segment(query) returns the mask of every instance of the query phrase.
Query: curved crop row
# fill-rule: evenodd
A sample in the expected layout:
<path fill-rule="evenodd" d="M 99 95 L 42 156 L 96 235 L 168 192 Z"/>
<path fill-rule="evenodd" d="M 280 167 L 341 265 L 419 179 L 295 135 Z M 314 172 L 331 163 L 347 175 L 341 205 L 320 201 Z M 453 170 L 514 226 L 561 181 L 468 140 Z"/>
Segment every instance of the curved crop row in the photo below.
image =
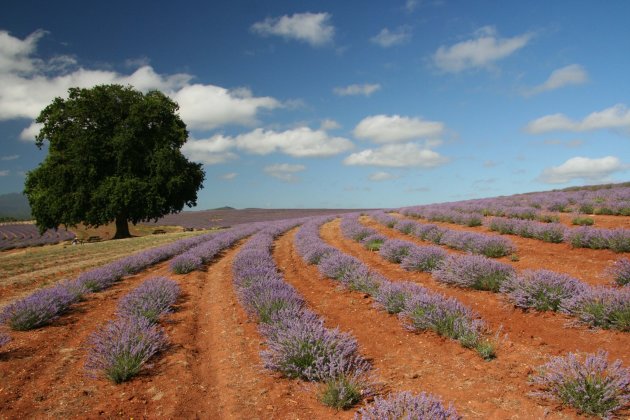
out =
<path fill-rule="evenodd" d="M 494 344 L 487 337 L 487 327 L 474 311 L 452 298 L 447 298 L 439 294 L 431 292 L 419 285 L 405 282 L 392 282 L 380 275 L 373 272 L 369 267 L 359 260 L 325 244 L 319 236 L 319 227 L 325 222 L 317 221 L 304 225 L 296 235 L 295 242 L 298 252 L 307 263 L 316 264 L 322 275 L 340 282 L 349 289 L 363 292 L 373 296 L 377 304 L 391 314 L 399 314 L 401 320 L 407 329 L 415 331 L 431 330 L 443 336 L 456 340 L 465 348 L 474 348 L 484 359 L 492 359 L 495 355 Z M 357 226 L 350 222 L 356 220 L 357 214 L 343 216 L 342 222 L 349 233 L 354 231 Z"/>
<path fill-rule="evenodd" d="M 507 264 L 476 255 L 449 255 L 441 254 L 431 246 L 422 246 L 411 242 L 392 239 L 387 239 L 381 244 L 380 255 L 392 262 L 399 263 L 408 271 L 429 271 L 437 281 L 456 286 L 503 293 L 515 306 L 526 309 L 530 308 L 540 311 L 558 311 L 568 314 L 593 327 L 630 331 L 630 287 L 617 288 L 593 287 L 569 276 L 545 270 L 528 270 L 518 274 L 512 267 Z M 415 228 L 407 229 L 415 221 L 401 220 L 393 227 L 399 230 L 407 231 L 410 235 L 422 237 L 418 232 L 427 226 L 419 223 Z M 389 216 L 373 212 L 372 217 L 381 223 L 390 221 Z M 344 224 L 360 224 L 356 216 L 352 219 L 342 219 Z M 430 255 L 432 265 L 426 265 Z M 372 235 L 377 232 L 371 229 Z"/>
<path fill-rule="evenodd" d="M 180 289 L 177 283 L 164 277 L 156 277 L 145 281 L 141 285 L 125 296 L 119 302 L 116 319 L 107 323 L 90 337 L 90 346 L 85 368 L 95 377 L 101 375 L 116 383 L 124 382 L 137 374 L 142 367 L 152 356 L 166 347 L 167 339 L 163 329 L 156 324 L 160 316 L 170 311 L 171 306 L 175 303 L 180 293 Z"/>
<path fill-rule="evenodd" d="M 268 348 L 261 353 L 265 368 L 279 372 L 289 378 L 298 378 L 308 381 L 323 382 L 324 386 L 320 398 L 325 404 L 338 408 L 348 408 L 358 402 L 370 392 L 367 376 L 372 365 L 358 353 L 358 344 L 352 336 L 337 329 L 326 329 L 322 320 L 306 308 L 304 300 L 295 289 L 284 281 L 273 260 L 271 249 L 275 237 L 298 225 L 299 221 L 274 222 L 252 237 L 236 256 L 233 265 L 235 287 L 240 301 L 250 316 L 258 321 L 261 334 L 266 338 Z"/>
<path fill-rule="evenodd" d="M 208 234 L 192 238 L 187 238 L 162 246 L 134 254 L 82 273 L 74 280 L 60 282 L 51 287 L 40 289 L 25 297 L 6 306 L 0 314 L 0 323 L 4 323 L 14 330 L 29 330 L 46 325 L 69 309 L 72 304 L 78 302 L 86 294 L 100 291 L 109 287 L 121 279 L 126 275 L 135 274 L 153 265 L 170 258 L 202 243 L 230 233 L 224 232 Z"/>

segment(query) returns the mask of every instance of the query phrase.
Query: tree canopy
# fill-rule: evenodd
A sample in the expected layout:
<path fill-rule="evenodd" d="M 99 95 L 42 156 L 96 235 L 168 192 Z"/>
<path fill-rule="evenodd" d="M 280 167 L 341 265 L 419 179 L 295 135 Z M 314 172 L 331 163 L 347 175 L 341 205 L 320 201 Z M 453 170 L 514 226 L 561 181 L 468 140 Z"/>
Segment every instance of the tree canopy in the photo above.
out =
<path fill-rule="evenodd" d="M 181 211 L 184 205 L 194 206 L 205 176 L 200 164 L 189 162 L 180 150 L 188 138 L 186 126 L 177 113 L 178 105 L 160 91 L 150 91 L 145 94 L 132 88 L 119 85 L 101 85 L 88 89 L 70 87 L 68 99 L 57 98 L 41 112 L 36 121 L 43 125 L 36 139 L 36 144 L 41 150 L 46 140 L 49 144 L 48 154 L 39 166 L 27 174 L 24 191 L 29 200 L 33 215 L 40 230 L 84 223 L 93 227 L 116 221 L 116 238 L 129 236 L 128 222 L 136 223 L 156 219 L 169 213 Z"/>

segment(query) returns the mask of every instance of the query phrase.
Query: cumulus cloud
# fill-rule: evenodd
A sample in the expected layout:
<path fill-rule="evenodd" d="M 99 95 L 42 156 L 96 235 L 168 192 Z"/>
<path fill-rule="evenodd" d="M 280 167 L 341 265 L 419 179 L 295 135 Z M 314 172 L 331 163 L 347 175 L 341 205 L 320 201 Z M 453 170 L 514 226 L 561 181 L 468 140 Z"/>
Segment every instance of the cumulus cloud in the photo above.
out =
<path fill-rule="evenodd" d="M 344 164 L 349 165 L 391 167 L 418 167 L 429 168 L 438 166 L 445 163 L 449 160 L 436 152 L 422 147 L 415 143 L 406 143 L 404 144 L 390 144 L 374 149 L 367 149 L 350 155 L 344 159 Z"/>
<path fill-rule="evenodd" d="M 342 87 L 336 87 L 332 90 L 336 95 L 343 96 L 353 96 L 360 95 L 369 96 L 373 93 L 381 89 L 381 84 L 353 84 L 348 86 Z"/>
<path fill-rule="evenodd" d="M 399 178 L 395 175 L 387 172 L 381 171 L 377 172 L 376 172 L 369 175 L 369 180 L 374 181 L 376 182 L 389 180 Z"/>
<path fill-rule="evenodd" d="M 332 42 L 336 28 L 329 23 L 331 16 L 329 13 L 298 13 L 290 16 L 286 15 L 274 18 L 268 18 L 261 22 L 254 23 L 251 28 L 253 32 L 263 36 L 275 35 L 280 36 L 286 39 L 292 39 L 305 42 L 316 47 L 322 46 Z"/>
<path fill-rule="evenodd" d="M 8 176 L 10 173 L 10 171 L 8 170 L 0 170 L 0 177 Z"/>
<path fill-rule="evenodd" d="M 383 28 L 378 34 L 371 38 L 371 42 L 372 42 L 384 48 L 392 47 L 393 46 L 402 44 L 409 41 L 411 38 L 411 27 L 407 26 L 400 26 L 395 30 L 391 31 L 387 28 Z"/>
<path fill-rule="evenodd" d="M 407 117 L 396 115 L 389 116 L 380 114 L 364 118 L 355 128 L 353 132 L 356 138 L 367 139 L 379 144 L 403 142 L 424 138 L 434 138 L 441 135 L 444 131 L 444 123 L 435 121 L 429 121 L 416 117 Z"/>
<path fill-rule="evenodd" d="M 209 164 L 222 163 L 237 157 L 233 151 L 238 150 L 246 153 L 258 155 L 266 155 L 277 152 L 294 157 L 327 157 L 348 151 L 354 147 L 353 143 L 348 139 L 330 136 L 323 130 L 313 130 L 308 127 L 299 127 L 294 129 L 283 131 L 266 130 L 259 128 L 249 132 L 232 137 L 219 134 L 215 135 L 208 139 L 190 140 L 183 146 L 182 150 L 190 159 Z"/>
<path fill-rule="evenodd" d="M 549 77 L 544 83 L 526 91 L 525 92 L 526 96 L 535 95 L 547 91 L 553 90 L 570 85 L 577 85 L 586 83 L 588 80 L 588 75 L 584 68 L 577 64 L 572 64 L 553 71 Z"/>
<path fill-rule="evenodd" d="M 320 129 L 325 131 L 328 130 L 332 130 L 341 128 L 341 126 L 337 121 L 330 119 L 325 119 L 321 121 Z"/>
<path fill-rule="evenodd" d="M 295 182 L 299 180 L 298 175 L 297 177 L 296 173 L 306 170 L 306 166 L 298 164 L 290 164 L 284 163 L 282 164 L 277 164 L 266 166 L 263 170 L 265 173 L 273 177 L 281 180 L 285 182 Z"/>
<path fill-rule="evenodd" d="M 19 136 L 21 140 L 28 141 L 35 141 L 35 138 L 43 126 L 44 125 L 34 122 L 32 122 L 29 126 L 21 131 L 20 136 Z"/>
<path fill-rule="evenodd" d="M 608 156 L 601 158 L 574 157 L 569 159 L 561 165 L 548 168 L 543 171 L 538 179 L 543 182 L 551 184 L 556 184 L 567 183 L 576 179 L 582 179 L 588 182 L 598 183 L 607 181 L 608 177 L 616 172 L 624 171 L 628 169 L 628 165 L 624 165 L 619 158 L 612 156 Z"/>
<path fill-rule="evenodd" d="M 499 37 L 495 28 L 491 26 L 487 26 L 481 28 L 475 32 L 473 38 L 468 40 L 457 43 L 451 46 L 440 46 L 433 56 L 433 62 L 440 69 L 447 72 L 456 73 L 472 68 L 487 68 L 491 67 L 493 63 L 507 57 L 522 48 L 526 46 L 533 37 L 531 33 L 524 34 L 510 38 L 503 38 Z"/>
<path fill-rule="evenodd" d="M 578 132 L 602 129 L 613 129 L 630 130 L 630 110 L 623 104 L 617 104 L 601 111 L 593 112 L 580 121 L 573 120 L 561 113 L 544 116 L 530 122 L 526 127 L 526 131 L 532 134 L 539 134 L 552 131 L 569 131 Z"/>
<path fill-rule="evenodd" d="M 221 179 L 227 180 L 231 180 L 235 179 L 238 175 L 238 173 L 232 172 L 231 173 L 227 173 L 220 176 Z"/>
<path fill-rule="evenodd" d="M 257 116 L 261 111 L 274 109 L 283 106 L 278 100 L 270 97 L 255 97 L 249 90 L 241 88 L 230 90 L 219 86 L 199 84 L 191 84 L 193 76 L 183 73 L 168 75 L 158 74 L 150 65 L 143 65 L 130 74 L 122 74 L 114 71 L 85 69 L 77 65 L 75 60 L 66 56 L 58 56 L 45 61 L 36 56 L 38 42 L 47 32 L 37 31 L 23 39 L 15 38 L 5 31 L 0 31 L 0 121 L 22 118 L 34 119 L 55 97 L 65 97 L 69 87 L 89 88 L 99 84 L 112 84 L 131 85 L 142 91 L 157 89 L 164 92 L 179 103 L 181 117 L 190 129 L 208 130 L 228 124 L 249 125 L 257 124 Z M 36 133 L 36 126 L 32 125 L 23 131 L 20 137 L 24 139 L 32 139 Z"/>

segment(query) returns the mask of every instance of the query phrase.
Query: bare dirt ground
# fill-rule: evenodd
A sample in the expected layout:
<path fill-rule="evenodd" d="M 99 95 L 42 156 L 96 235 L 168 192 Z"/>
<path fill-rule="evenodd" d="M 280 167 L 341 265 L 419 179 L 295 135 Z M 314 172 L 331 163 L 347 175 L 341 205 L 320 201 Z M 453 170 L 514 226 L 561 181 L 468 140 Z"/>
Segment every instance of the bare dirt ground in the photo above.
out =
<path fill-rule="evenodd" d="M 238 247 L 227 251 L 201 271 L 183 275 L 171 275 L 167 261 L 122 281 L 104 292 L 92 294 L 49 326 L 26 332 L 9 332 L 13 340 L 0 350 L 0 418 L 157 418 L 242 419 L 351 419 L 355 411 L 336 412 L 318 402 L 318 385 L 284 378 L 263 368 L 260 354 L 265 345 L 255 322 L 250 321 L 239 303 L 232 284 L 232 262 Z M 321 277 L 314 266 L 306 265 L 296 252 L 293 242 L 295 229 L 277 239 L 273 256 L 286 281 L 295 287 L 313 311 L 323 317 L 327 326 L 350 332 L 358 341 L 361 353 L 374 363 L 374 377 L 383 392 L 405 390 L 438 394 L 446 402 L 452 401 L 459 413 L 466 417 L 488 419 L 581 418 L 574 410 L 529 396 L 528 376 L 551 356 L 573 351 L 592 352 L 604 347 L 612 359 L 621 358 L 625 367 L 630 365 L 628 334 L 568 325 L 572 319 L 559 314 L 528 312 L 515 309 L 497 294 L 453 288 L 437 283 L 426 273 L 410 273 L 343 237 L 337 220 L 323 226 L 320 233 L 326 242 L 360 259 L 392 281 L 411 280 L 442 294 L 455 297 L 478 312 L 494 331 L 501 331 L 502 337 L 497 359 L 488 362 L 454 342 L 431 333 L 413 333 L 405 330 L 398 318 L 376 308 L 366 295 L 341 289 L 338 283 Z M 180 283 L 183 292 L 174 311 L 160 322 L 171 342 L 168 350 L 159 355 L 137 377 L 117 386 L 106 379 L 87 376 L 84 368 L 90 335 L 114 316 L 119 299 L 147 278 L 166 275 Z M 537 242 L 529 248 L 519 246 L 520 261 L 514 263 L 517 268 L 548 268 L 571 273 L 580 258 L 608 259 L 607 251 L 598 251 L 591 256 L 583 250 L 575 250 L 575 260 L 567 259 L 554 245 Z M 363 222 L 389 236 L 414 241 L 409 237 L 363 217 Z M 548 245 L 557 258 L 532 253 Z M 556 267 L 546 267 L 551 261 L 558 261 Z"/>

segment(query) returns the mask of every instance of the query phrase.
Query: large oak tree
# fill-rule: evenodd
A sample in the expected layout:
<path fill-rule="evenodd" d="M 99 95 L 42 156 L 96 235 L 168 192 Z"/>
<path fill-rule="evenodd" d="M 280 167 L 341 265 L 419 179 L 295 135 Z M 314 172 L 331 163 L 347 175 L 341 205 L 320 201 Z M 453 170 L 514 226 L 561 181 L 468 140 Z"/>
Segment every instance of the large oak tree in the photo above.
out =
<path fill-rule="evenodd" d="M 57 98 L 41 112 L 36 121 L 43 125 L 35 141 L 40 150 L 46 140 L 49 144 L 47 157 L 37 168 L 27 174 L 24 192 L 28 197 L 36 223 L 40 230 L 84 223 L 91 226 L 98 226 L 116 221 L 116 238 L 130 237 L 128 223 L 152 220 L 173 212 L 181 211 L 184 205 L 194 206 L 205 176 L 200 164 L 189 162 L 180 151 L 188 136 L 186 126 L 177 113 L 178 105 L 160 91 L 151 91 L 145 94 L 132 88 L 119 85 L 101 85 L 88 89 L 70 88 L 68 99 Z"/>

